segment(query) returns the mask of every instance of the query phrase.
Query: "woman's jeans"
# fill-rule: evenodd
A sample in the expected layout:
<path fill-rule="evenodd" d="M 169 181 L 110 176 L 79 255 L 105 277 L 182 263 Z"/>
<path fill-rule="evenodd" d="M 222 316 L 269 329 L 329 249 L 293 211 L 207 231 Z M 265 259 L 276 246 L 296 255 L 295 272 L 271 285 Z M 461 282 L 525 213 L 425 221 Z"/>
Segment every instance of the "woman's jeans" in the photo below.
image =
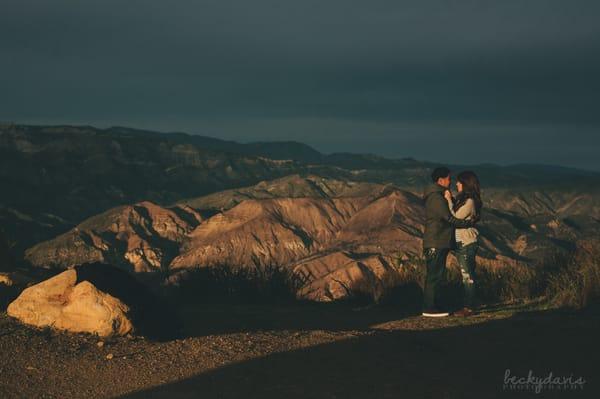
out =
<path fill-rule="evenodd" d="M 458 242 L 454 254 L 460 268 L 465 295 L 464 304 L 467 307 L 472 307 L 474 302 L 475 288 L 476 277 L 475 275 L 476 255 L 478 248 L 478 242 L 471 243 L 466 245 Z"/>

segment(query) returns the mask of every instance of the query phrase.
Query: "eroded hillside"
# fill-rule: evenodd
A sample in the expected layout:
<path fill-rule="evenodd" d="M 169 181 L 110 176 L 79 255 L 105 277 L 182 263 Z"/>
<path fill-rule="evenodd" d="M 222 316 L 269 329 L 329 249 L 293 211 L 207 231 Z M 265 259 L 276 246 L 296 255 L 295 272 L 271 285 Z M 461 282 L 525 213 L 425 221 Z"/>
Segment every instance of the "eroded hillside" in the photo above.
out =
<path fill-rule="evenodd" d="M 118 207 L 87 220 L 65 234 L 26 250 L 26 259 L 35 266 L 64 268 L 88 262 L 101 261 L 112 263 L 136 272 L 161 271 L 176 272 L 195 268 L 217 266 L 234 268 L 272 266 L 287 268 L 302 275 L 307 283 L 300 294 L 311 299 L 326 300 L 345 296 L 348 286 L 361 280 L 376 281 L 384 276 L 388 268 L 397 267 L 397 259 L 405 254 L 419 255 L 422 245 L 423 203 L 419 196 L 395 186 L 343 181 L 315 176 L 303 177 L 295 175 L 241 189 L 221 192 L 164 207 L 148 202 Z M 486 208 L 481 221 L 481 260 L 489 263 L 516 262 L 530 262 L 557 248 L 570 248 L 585 231 L 571 226 L 554 213 L 537 213 L 531 217 L 504 210 Z"/>

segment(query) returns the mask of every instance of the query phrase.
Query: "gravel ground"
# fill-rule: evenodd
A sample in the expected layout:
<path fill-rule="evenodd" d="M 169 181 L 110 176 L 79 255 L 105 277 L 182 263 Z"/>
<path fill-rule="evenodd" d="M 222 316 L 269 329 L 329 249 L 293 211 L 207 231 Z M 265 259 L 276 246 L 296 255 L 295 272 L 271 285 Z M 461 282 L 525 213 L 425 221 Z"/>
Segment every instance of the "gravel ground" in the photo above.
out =
<path fill-rule="evenodd" d="M 598 313 L 532 312 L 524 313 L 505 308 L 486 312 L 467 318 L 426 319 L 414 316 L 402 317 L 392 308 L 310 307 L 238 306 L 220 305 L 199 307 L 184 311 L 186 324 L 184 337 L 163 342 L 133 336 L 105 339 L 87 335 L 73 335 L 23 326 L 2 313 L 0 317 L 0 397 L 81 398 L 101 398 L 125 396 L 152 397 L 400 397 L 408 393 L 412 396 L 468 397 L 475 393 L 488 397 L 510 397 L 516 394 L 536 395 L 530 392 L 507 392 L 502 386 L 505 369 L 510 368 L 526 373 L 531 367 L 541 372 L 581 373 L 588 380 L 584 390 L 560 393 L 582 397 L 597 391 L 600 320 Z"/>

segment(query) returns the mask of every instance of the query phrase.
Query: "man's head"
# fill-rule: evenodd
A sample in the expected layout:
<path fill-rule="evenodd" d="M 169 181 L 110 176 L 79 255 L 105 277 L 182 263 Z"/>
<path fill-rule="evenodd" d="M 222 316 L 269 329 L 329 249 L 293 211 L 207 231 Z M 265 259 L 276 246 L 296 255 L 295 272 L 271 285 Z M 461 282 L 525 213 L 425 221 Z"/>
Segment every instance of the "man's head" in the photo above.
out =
<path fill-rule="evenodd" d="M 451 179 L 450 175 L 450 171 L 448 168 L 444 167 L 439 167 L 434 169 L 431 175 L 432 179 L 433 182 L 443 187 L 448 188 L 450 187 Z"/>

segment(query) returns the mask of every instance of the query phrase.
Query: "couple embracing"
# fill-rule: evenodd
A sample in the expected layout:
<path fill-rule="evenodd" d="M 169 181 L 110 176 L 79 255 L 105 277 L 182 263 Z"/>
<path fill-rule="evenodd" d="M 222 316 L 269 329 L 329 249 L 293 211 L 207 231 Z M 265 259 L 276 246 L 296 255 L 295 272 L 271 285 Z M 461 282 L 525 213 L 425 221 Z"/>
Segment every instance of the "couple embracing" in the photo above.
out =
<path fill-rule="evenodd" d="M 453 314 L 459 316 L 468 316 L 473 313 L 474 288 L 476 280 L 475 271 L 475 259 L 478 246 L 478 232 L 475 226 L 479 220 L 482 205 L 479 180 L 472 171 L 464 171 L 457 175 L 456 189 L 458 193 L 456 199 L 452 195 L 450 189 L 452 177 L 449 169 L 444 167 L 435 168 L 431 176 L 433 183 L 426 189 L 424 194 L 426 219 L 423 243 L 424 254 L 426 262 L 426 277 L 424 292 L 423 316 L 432 317 L 441 317 L 450 315 L 439 301 L 438 294 L 439 288 L 446 276 L 446 262 L 449 252 L 453 251 L 460 268 L 465 295 L 464 302 L 464 308 Z"/>

